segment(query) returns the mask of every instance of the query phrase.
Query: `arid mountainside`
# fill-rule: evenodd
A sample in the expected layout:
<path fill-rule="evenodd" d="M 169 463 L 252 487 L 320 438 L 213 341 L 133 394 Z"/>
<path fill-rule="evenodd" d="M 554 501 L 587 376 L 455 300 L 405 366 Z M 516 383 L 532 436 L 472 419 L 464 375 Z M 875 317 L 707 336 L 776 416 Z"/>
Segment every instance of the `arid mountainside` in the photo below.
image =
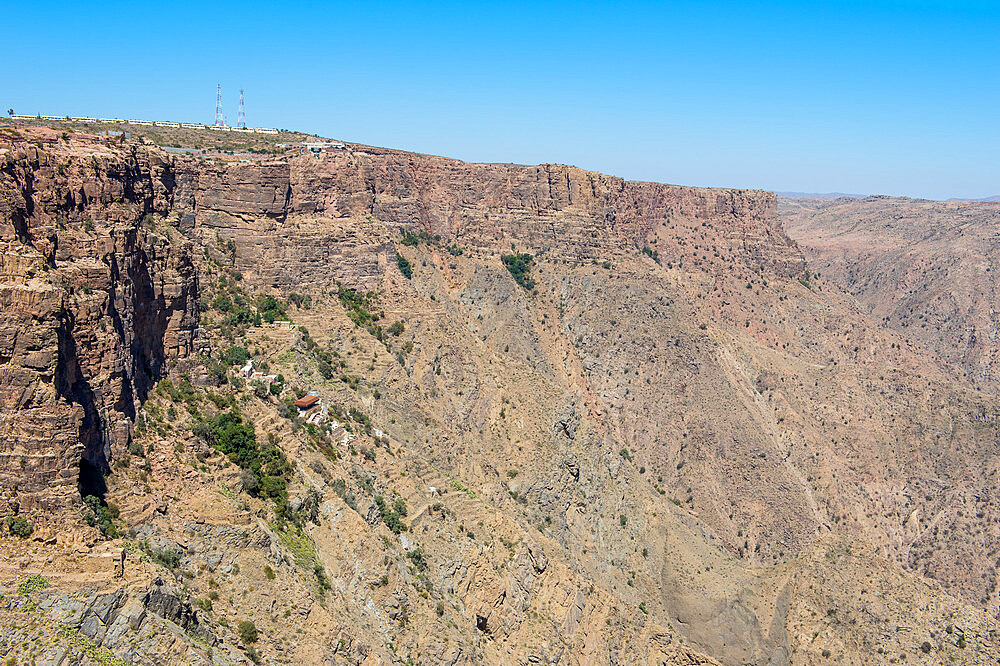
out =
<path fill-rule="evenodd" d="M 0 138 L 3 263 L 0 320 L 0 480 L 5 518 L 0 622 L 8 627 L 0 649 L 55 664 L 59 654 L 140 663 L 760 663 L 994 663 L 998 655 L 994 599 L 998 591 L 997 397 L 976 388 L 928 349 L 877 323 L 830 280 L 813 278 L 798 247 L 782 230 L 773 193 L 634 183 L 565 166 L 478 165 L 351 144 L 319 153 L 169 155 L 154 145 L 20 126 Z"/>
<path fill-rule="evenodd" d="M 963 369 L 977 386 L 990 391 L 998 390 L 1000 345 L 996 321 L 1000 303 L 995 285 L 1000 252 L 1000 203 L 959 201 L 944 202 L 885 197 L 870 197 L 862 199 L 827 202 L 800 199 L 782 200 L 779 206 L 781 220 L 791 236 L 797 241 L 814 269 L 855 296 L 875 319 Z"/>

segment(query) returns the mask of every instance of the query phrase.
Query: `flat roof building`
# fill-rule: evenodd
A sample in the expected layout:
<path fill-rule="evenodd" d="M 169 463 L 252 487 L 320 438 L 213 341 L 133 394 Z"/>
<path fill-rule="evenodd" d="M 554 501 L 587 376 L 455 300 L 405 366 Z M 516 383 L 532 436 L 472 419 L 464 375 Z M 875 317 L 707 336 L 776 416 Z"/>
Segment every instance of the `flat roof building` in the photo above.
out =
<path fill-rule="evenodd" d="M 319 395 L 306 395 L 294 402 L 294 406 L 303 411 L 309 409 L 319 402 Z"/>

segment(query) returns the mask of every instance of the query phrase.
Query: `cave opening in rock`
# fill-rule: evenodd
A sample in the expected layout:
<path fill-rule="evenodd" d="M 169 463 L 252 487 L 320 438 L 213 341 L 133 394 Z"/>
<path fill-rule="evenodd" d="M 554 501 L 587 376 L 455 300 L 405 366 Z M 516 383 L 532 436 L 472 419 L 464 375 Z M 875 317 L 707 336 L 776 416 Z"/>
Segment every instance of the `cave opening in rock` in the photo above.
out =
<path fill-rule="evenodd" d="M 97 465 L 95 465 L 85 458 L 81 458 L 78 485 L 78 489 L 81 497 L 86 497 L 91 494 L 103 500 L 107 490 L 107 486 L 105 480 L 105 474 L 103 469 Z"/>

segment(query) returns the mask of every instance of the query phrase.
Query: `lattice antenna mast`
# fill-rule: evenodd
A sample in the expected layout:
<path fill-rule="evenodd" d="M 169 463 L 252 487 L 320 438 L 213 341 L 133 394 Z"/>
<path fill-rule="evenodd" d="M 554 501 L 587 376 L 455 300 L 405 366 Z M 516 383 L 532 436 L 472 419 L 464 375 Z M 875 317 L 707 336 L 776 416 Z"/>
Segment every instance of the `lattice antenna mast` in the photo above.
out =
<path fill-rule="evenodd" d="M 224 122 L 222 106 L 221 88 L 221 84 L 217 84 L 217 101 L 216 108 L 215 119 L 214 126 L 224 126 Z"/>
<path fill-rule="evenodd" d="M 244 99 L 244 93 L 243 89 L 240 89 L 239 107 L 238 109 L 237 128 L 246 128 L 245 110 Z"/>

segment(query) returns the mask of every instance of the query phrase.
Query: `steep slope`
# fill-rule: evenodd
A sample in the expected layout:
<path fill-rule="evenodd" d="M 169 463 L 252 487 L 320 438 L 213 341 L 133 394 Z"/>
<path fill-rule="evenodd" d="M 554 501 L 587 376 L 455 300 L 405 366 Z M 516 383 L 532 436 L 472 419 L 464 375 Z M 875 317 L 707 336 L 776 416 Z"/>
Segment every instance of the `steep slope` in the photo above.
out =
<path fill-rule="evenodd" d="M 775 197 L 769 193 L 633 183 L 561 166 L 476 165 L 361 146 L 315 156 L 166 158 L 156 149 L 74 136 L 41 149 L 58 176 L 103 152 L 161 168 L 138 166 L 139 181 L 163 183 L 163 205 L 150 205 L 147 225 L 180 249 L 190 242 L 200 326 L 167 328 L 190 333 L 191 346 L 168 354 L 147 375 L 160 383 L 145 397 L 131 451 L 112 449 L 107 498 L 120 513 L 97 526 L 128 552 L 124 571 L 74 578 L 70 542 L 96 543 L 98 529 L 79 528 L 49 544 L 6 537 L 17 553 L 0 575 L 11 586 L 37 570 L 59 591 L 30 593 L 53 621 L 67 622 L 125 659 L 203 659 L 240 660 L 240 652 L 277 663 L 333 662 L 534 663 L 812 663 L 834 658 L 855 664 L 889 659 L 995 661 L 995 622 L 980 610 L 996 592 L 996 399 L 971 389 L 921 348 L 880 327 L 829 282 L 810 280 L 802 257 L 775 219 Z M 12 189 L 23 193 L 35 170 L 21 131 L 8 141 Z M 317 392 L 334 424 L 305 423 L 289 402 L 307 389 Z M 255 426 L 250 450 L 270 461 L 255 468 L 231 447 L 234 420 Z M 274 389 L 238 374 L 241 349 L 268 373 L 282 376 Z M 113 596 L 72 616 L 64 594 L 89 588 Z M 78 442 L 33 441 L 35 451 L 72 462 Z M 34 189 L 25 206 L 10 228 L 38 229 Z M 5 620 L 23 627 L 41 616 L 18 600 Z M 251 620 L 261 632 L 255 643 L 238 636 L 236 623 Z M 141 300 L 168 321 L 182 308 Z M 30 354 L 18 352 L 3 367 L 26 367 Z M 148 632 L 173 638 L 135 643 Z M 76 507 L 52 518 L 79 520 Z M 59 178 L 43 191 L 65 191 Z M 67 226 L 83 221 L 71 207 Z"/>
<path fill-rule="evenodd" d="M 874 318 L 963 369 L 978 386 L 991 391 L 996 391 L 998 342 L 995 314 L 998 308 L 995 274 L 1000 253 L 997 226 L 1000 221 L 999 203 L 956 201 L 943 202 L 884 197 L 870 197 L 860 200 L 821 202 L 805 200 L 782 200 L 780 207 L 781 218 L 790 235 L 797 240 L 814 268 L 855 296 Z"/>

